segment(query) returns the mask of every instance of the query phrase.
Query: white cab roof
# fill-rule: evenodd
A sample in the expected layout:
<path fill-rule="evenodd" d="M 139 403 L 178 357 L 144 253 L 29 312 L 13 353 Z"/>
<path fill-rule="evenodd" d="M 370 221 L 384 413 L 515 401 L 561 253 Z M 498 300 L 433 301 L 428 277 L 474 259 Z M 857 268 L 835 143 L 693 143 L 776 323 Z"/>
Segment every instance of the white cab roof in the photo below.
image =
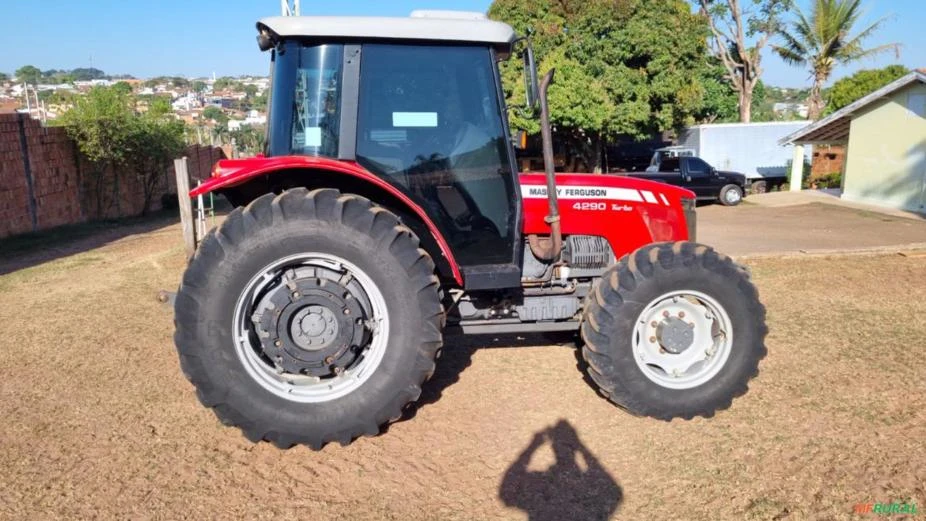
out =
<path fill-rule="evenodd" d="M 310 17 L 298 16 L 264 18 L 257 23 L 258 30 L 268 29 L 279 38 L 295 38 L 299 37 L 328 39 L 337 38 L 372 40 L 383 39 L 452 42 L 483 43 L 507 50 L 516 39 L 515 31 L 508 25 L 500 22 L 488 20 L 484 14 L 453 11 L 415 11 L 409 18 L 389 17 Z"/>

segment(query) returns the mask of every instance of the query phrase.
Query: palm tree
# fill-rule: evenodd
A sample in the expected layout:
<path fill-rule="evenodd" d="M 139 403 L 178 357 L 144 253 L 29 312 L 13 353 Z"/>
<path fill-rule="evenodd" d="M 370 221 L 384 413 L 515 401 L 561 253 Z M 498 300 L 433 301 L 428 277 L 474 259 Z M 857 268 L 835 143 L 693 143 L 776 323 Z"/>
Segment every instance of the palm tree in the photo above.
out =
<path fill-rule="evenodd" d="M 790 64 L 798 66 L 809 66 L 813 79 L 813 85 L 808 101 L 810 119 L 818 119 L 824 107 L 822 89 L 836 65 L 845 64 L 893 50 L 899 58 L 899 46 L 896 42 L 867 49 L 863 47 L 863 42 L 882 26 L 887 18 L 881 18 L 854 35 L 849 35 L 862 14 L 860 7 L 861 0 L 815 0 L 809 18 L 800 9 L 796 7 L 796 19 L 778 33 L 784 45 L 772 45 L 773 50 Z"/>

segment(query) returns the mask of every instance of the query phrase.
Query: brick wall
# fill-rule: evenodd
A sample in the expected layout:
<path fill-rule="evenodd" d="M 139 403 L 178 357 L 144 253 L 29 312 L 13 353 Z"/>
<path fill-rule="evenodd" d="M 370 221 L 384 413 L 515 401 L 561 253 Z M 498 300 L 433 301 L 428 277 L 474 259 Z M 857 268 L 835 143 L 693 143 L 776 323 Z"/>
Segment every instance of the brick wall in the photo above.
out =
<path fill-rule="evenodd" d="M 813 149 L 813 157 L 811 174 L 810 179 L 812 180 L 825 175 L 836 172 L 842 172 L 845 159 L 845 147 L 838 145 L 815 145 Z"/>
<path fill-rule="evenodd" d="M 29 196 L 24 163 L 22 159 L 20 129 L 16 114 L 0 114 L 0 237 L 32 230 Z"/>
<path fill-rule="evenodd" d="M 134 175 L 109 169 L 101 172 L 90 162 L 80 155 L 74 143 L 62 128 L 44 127 L 37 121 L 21 114 L 0 114 L 0 238 L 84 221 L 138 215 L 144 207 L 144 190 L 141 180 Z M 196 145 L 188 148 L 185 155 L 189 157 L 188 170 L 195 186 L 197 179 L 207 179 L 215 162 L 225 156 L 220 148 Z M 151 211 L 160 209 L 162 194 L 177 192 L 173 168 L 164 172 L 150 206 Z"/>

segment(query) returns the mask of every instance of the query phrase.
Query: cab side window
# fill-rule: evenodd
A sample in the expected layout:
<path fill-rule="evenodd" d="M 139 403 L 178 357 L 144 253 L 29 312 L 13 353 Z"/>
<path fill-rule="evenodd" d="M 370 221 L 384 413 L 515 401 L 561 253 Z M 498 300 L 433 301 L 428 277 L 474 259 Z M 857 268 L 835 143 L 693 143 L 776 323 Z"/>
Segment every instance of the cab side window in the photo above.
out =
<path fill-rule="evenodd" d="M 680 162 L 678 158 L 667 158 L 662 161 L 660 168 L 660 172 L 672 173 L 673 172 L 677 173 L 680 172 Z"/>
<path fill-rule="evenodd" d="M 688 175 L 692 177 L 707 177 L 711 172 L 711 167 L 704 161 L 698 158 L 687 158 L 688 170 Z"/>

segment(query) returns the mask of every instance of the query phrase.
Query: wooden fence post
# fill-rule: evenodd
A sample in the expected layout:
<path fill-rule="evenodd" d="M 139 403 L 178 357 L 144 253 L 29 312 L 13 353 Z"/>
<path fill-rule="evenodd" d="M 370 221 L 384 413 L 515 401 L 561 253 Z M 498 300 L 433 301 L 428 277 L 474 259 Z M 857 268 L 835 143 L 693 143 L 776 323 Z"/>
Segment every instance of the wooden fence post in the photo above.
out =
<path fill-rule="evenodd" d="M 175 168 L 177 191 L 184 241 L 188 258 L 194 254 L 196 246 L 196 242 L 192 206 L 192 202 L 189 196 L 190 188 L 190 180 L 187 167 L 188 158 L 185 156 L 180 159 L 175 159 Z"/>

